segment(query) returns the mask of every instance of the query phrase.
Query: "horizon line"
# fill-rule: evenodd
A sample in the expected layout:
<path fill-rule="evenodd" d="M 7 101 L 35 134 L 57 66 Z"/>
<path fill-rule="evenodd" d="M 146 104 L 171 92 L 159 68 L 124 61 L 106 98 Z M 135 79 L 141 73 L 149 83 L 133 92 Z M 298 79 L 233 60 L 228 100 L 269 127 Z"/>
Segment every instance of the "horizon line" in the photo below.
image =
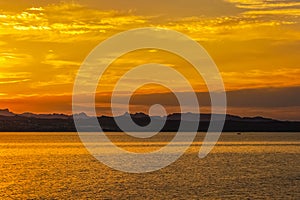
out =
<path fill-rule="evenodd" d="M 159 116 L 161 115 L 149 115 L 148 113 L 142 112 L 133 112 L 135 113 L 123 112 L 125 113 L 116 116 L 108 115 L 98 115 L 95 117 L 118 117 L 131 114 L 129 115 L 143 114 L 148 116 L 149 117 L 167 117 L 171 115 L 178 114 L 182 114 L 207 115 L 211 115 L 213 114 L 218 115 L 222 115 L 224 114 L 215 113 L 210 113 L 206 112 L 204 113 L 198 112 L 200 113 L 186 112 L 179 112 L 167 113 L 167 115 Z M 1 109 L 0 107 L 0 112 L 2 111 L 6 111 L 14 115 L 22 115 L 26 114 L 39 115 L 63 115 L 67 117 L 72 117 L 75 115 L 85 114 L 88 117 L 93 117 L 84 112 L 76 113 L 75 114 L 59 113 L 55 112 L 51 113 L 37 113 L 28 111 L 20 113 L 16 113 L 7 108 Z M 300 122 L 300 120 L 282 120 L 274 118 L 266 117 L 260 115 L 252 116 L 243 116 L 227 113 L 225 115 L 227 116 L 238 117 L 243 119 L 248 118 L 261 118 L 265 119 L 278 121 L 295 122 Z M 4 116 L 6 115 L 1 115 L 0 113 L 0 116 Z"/>

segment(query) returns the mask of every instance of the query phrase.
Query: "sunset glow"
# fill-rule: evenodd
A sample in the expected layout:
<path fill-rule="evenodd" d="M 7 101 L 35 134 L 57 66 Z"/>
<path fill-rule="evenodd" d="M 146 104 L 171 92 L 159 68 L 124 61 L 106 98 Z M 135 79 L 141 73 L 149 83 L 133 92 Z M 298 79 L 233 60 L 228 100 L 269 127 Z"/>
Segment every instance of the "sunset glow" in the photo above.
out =
<path fill-rule="evenodd" d="M 194 0 L 184 6 L 167 1 L 158 8 L 153 7 L 153 1 L 132 4 L 130 0 L 125 6 L 120 0 L 106 1 L 89 1 L 77 0 L 63 3 L 57 0 L 41 1 L 0 1 L 0 108 L 8 108 L 17 113 L 27 112 L 46 113 L 71 113 L 71 100 L 73 85 L 77 72 L 82 62 L 92 49 L 102 41 L 117 33 L 134 28 L 147 27 L 169 28 L 184 33 L 204 46 L 216 63 L 222 75 L 226 89 L 229 93 L 228 108 L 228 113 L 254 116 L 259 115 L 282 119 L 300 120 L 299 112 L 300 108 L 299 92 L 300 84 L 300 3 L 296 1 L 286 1 L 282 2 L 262 0 L 217 0 L 213 9 L 208 0 L 203 1 L 201 5 L 202 12 L 195 13 L 194 7 L 200 6 L 200 1 Z M 109 105 L 104 99 L 109 98 L 114 84 L 123 72 L 131 68 L 146 63 L 153 62 L 165 64 L 178 70 L 188 78 L 196 91 L 205 93 L 207 89 L 202 79 L 192 68 L 189 63 L 177 56 L 167 52 L 148 49 L 129 53 L 121 57 L 114 63 L 101 80 L 101 87 L 98 91 L 99 95 L 97 106 L 104 108 L 102 114 L 108 113 Z M 146 95 L 150 93 L 166 95 L 168 91 L 153 85 L 139 89 L 139 95 Z M 147 101 L 144 105 L 137 105 L 135 111 L 145 111 Z M 179 83 L 173 83 L 178 85 L 178 90 L 184 92 Z M 268 100 L 279 102 L 267 104 Z M 204 111 L 210 109 L 204 104 Z M 249 94 L 246 100 L 245 93 Z"/>

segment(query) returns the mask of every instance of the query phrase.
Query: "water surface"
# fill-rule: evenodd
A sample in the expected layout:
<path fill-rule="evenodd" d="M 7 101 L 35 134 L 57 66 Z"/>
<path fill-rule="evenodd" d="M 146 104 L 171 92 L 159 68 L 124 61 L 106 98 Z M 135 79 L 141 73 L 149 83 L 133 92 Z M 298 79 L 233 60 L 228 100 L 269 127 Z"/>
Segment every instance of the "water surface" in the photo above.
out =
<path fill-rule="evenodd" d="M 141 174 L 133 174 L 116 171 L 102 164 L 90 155 L 80 141 L 76 133 L 0 133 L 0 199 L 107 199 L 139 199 L 143 198 L 150 199 L 272 199 L 300 199 L 300 133 L 243 133 L 239 136 L 235 133 L 223 133 L 219 141 L 211 153 L 205 159 L 199 159 L 197 155 L 205 133 L 199 133 L 193 144 L 181 158 L 169 166 L 156 172 Z M 147 152 L 156 150 L 167 144 L 173 137 L 175 133 L 161 133 L 153 138 L 144 140 L 132 138 L 121 133 L 108 133 L 110 139 L 123 149 L 135 152 Z"/>

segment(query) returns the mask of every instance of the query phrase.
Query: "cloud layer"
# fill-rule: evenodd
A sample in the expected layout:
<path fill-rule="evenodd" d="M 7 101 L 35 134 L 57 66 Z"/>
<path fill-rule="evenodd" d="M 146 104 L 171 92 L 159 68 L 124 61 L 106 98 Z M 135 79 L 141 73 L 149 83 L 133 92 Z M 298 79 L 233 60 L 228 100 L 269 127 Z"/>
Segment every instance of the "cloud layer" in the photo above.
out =
<path fill-rule="evenodd" d="M 129 1 L 125 4 L 122 0 L 104 1 L 77 1 L 77 3 L 60 3 L 60 1 L 1 1 L 0 5 L 3 10 L 0 15 L 0 97 L 0 107 L 10 107 L 19 111 L 28 111 L 43 112 L 51 104 L 56 105 L 56 111 L 70 112 L 70 97 L 72 93 L 73 82 L 80 65 L 89 52 L 100 42 L 118 32 L 134 28 L 152 26 L 173 29 L 184 33 L 196 40 L 205 47 L 218 66 L 224 79 L 226 90 L 231 91 L 247 91 L 248 95 L 253 90 L 257 92 L 260 88 L 277 88 L 281 90 L 300 87 L 299 75 L 300 31 L 300 6 L 298 1 L 243 0 L 207 0 L 203 1 L 193 0 L 188 3 L 179 1 L 175 3 L 171 1 L 154 1 L 147 3 L 135 0 Z M 185 73 L 199 93 L 206 90 L 205 84 L 198 75 L 195 75 L 189 64 L 173 55 L 158 51 L 149 50 L 149 52 L 136 52 L 124 56 L 115 62 L 104 78 L 106 85 L 101 85 L 108 90 L 98 92 L 108 92 L 112 85 L 119 77 L 121 72 L 142 63 L 153 62 L 163 63 Z M 294 110 L 299 105 L 279 104 L 274 103 L 274 107 Z M 38 100 L 45 102 L 43 106 L 32 107 L 29 102 Z M 237 106 L 235 102 L 231 107 L 242 107 L 250 112 L 256 110 L 246 105 Z M 149 87 L 140 92 L 152 91 L 159 92 L 159 88 Z M 234 101 L 246 102 L 241 94 L 236 96 Z M 294 101 L 295 97 L 287 96 L 286 103 Z M 266 92 L 268 98 L 274 97 L 272 93 Z M 262 109 L 257 103 L 254 107 Z M 291 114 L 294 119 L 296 114 Z"/>

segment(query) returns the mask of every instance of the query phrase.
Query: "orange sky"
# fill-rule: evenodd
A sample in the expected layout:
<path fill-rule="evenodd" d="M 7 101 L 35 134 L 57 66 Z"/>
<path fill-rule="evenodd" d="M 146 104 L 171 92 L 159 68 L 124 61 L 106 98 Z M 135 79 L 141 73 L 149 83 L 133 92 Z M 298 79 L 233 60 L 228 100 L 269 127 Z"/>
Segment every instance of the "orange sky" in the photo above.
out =
<path fill-rule="evenodd" d="M 232 96 L 229 96 L 229 113 L 243 115 L 259 115 L 284 119 L 295 119 L 300 120 L 299 85 L 300 66 L 300 2 L 294 1 L 241 0 L 165 1 L 143 1 L 131 0 L 127 1 L 115 0 L 109 1 L 97 0 L 60 1 L 54 0 L 42 1 L 0 0 L 0 108 L 8 108 L 18 113 L 27 111 L 41 113 L 50 112 L 71 113 L 71 98 L 74 79 L 82 61 L 95 46 L 105 39 L 121 31 L 142 27 L 158 27 L 174 29 L 188 35 L 204 46 L 218 66 L 224 80 L 227 91 L 232 91 Z M 206 88 L 204 83 L 184 60 L 166 52 L 149 50 L 130 53 L 117 60 L 107 72 L 101 83 L 103 88 L 98 92 L 105 96 L 119 76 L 122 71 L 147 62 L 154 62 L 163 63 L 175 68 L 186 75 L 198 92 L 205 92 Z M 152 86 L 140 89 L 140 95 L 151 93 L 164 93 L 162 89 Z M 267 106 L 258 100 L 263 90 L 266 97 L 263 101 L 281 101 L 273 106 Z M 100 98 L 98 104 L 101 114 L 106 114 L 109 105 Z M 147 105 L 132 105 L 138 110 L 146 111 Z M 252 97 L 248 97 L 247 102 L 244 98 L 246 92 L 251 91 Z M 273 98 L 279 94 L 286 98 L 282 100 Z M 248 103 L 240 106 L 238 101 L 243 101 Z M 178 82 L 178 91 L 182 90 Z M 205 105 L 203 110 L 210 110 Z"/>

